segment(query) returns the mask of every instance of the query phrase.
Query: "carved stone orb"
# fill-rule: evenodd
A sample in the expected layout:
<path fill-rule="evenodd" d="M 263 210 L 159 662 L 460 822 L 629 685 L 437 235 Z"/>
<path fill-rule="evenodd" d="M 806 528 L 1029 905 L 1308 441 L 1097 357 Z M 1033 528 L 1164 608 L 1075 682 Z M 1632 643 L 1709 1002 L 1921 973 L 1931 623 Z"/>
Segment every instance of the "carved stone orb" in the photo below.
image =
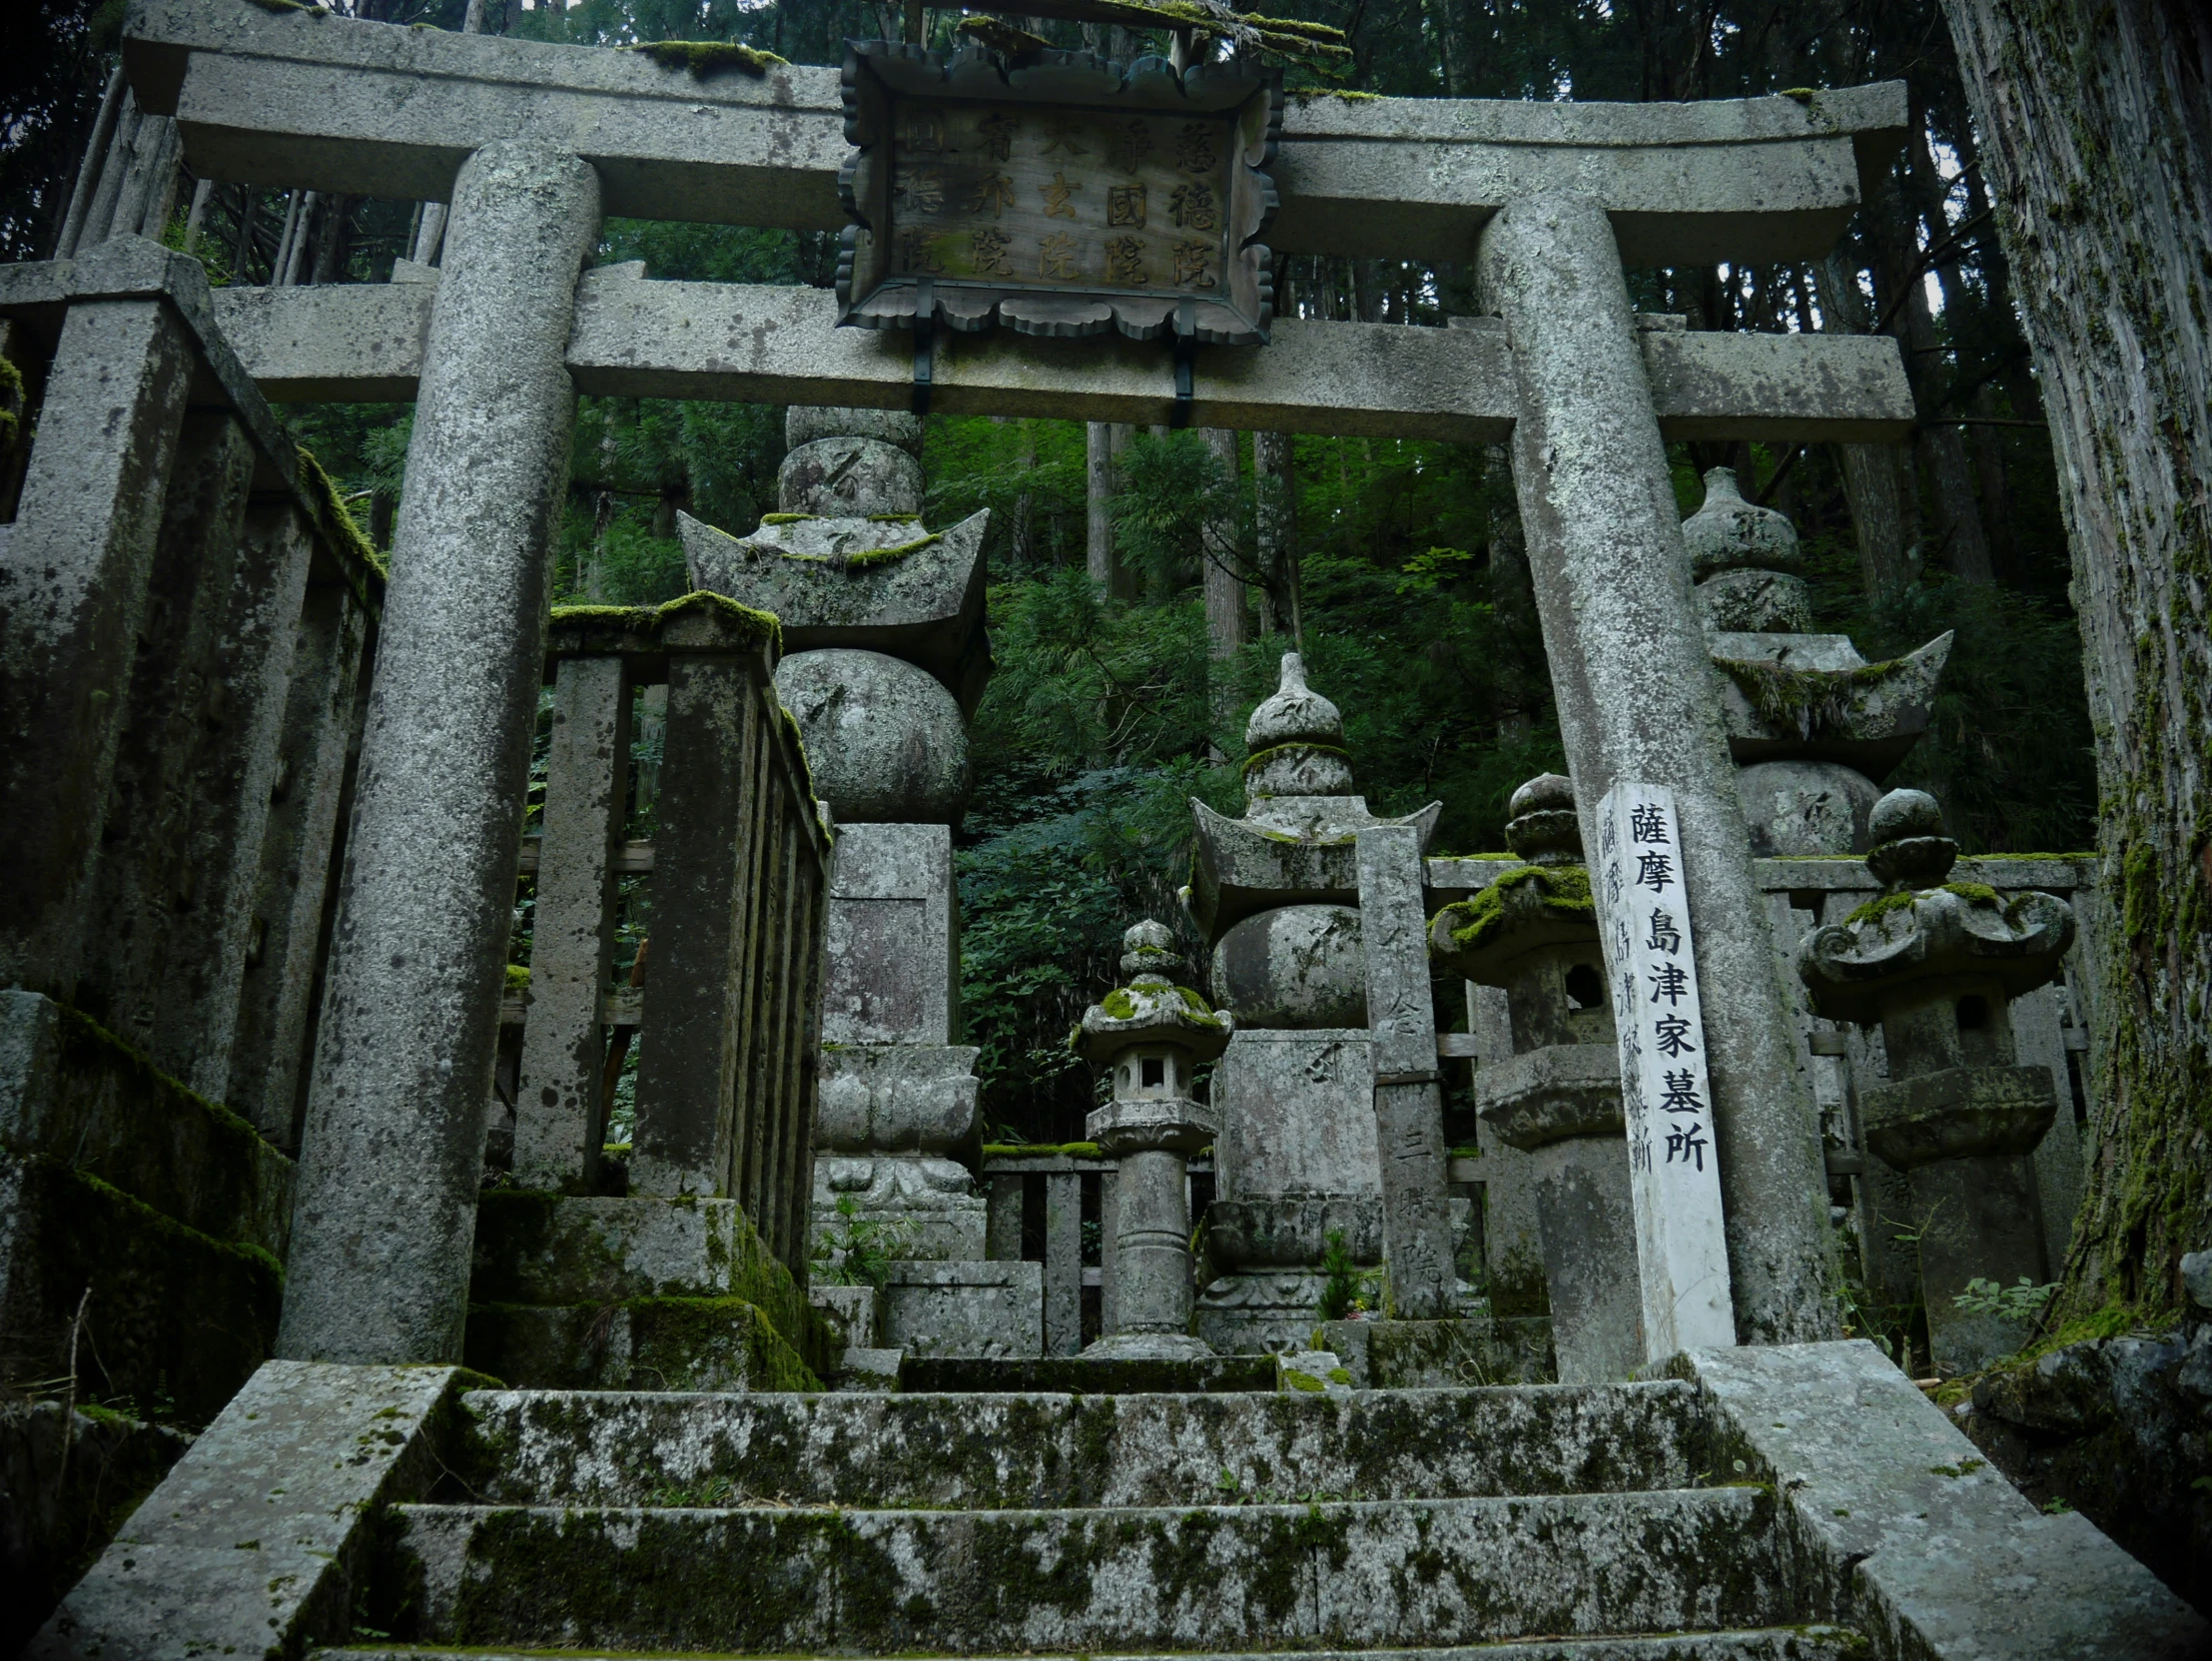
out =
<path fill-rule="evenodd" d="M 951 822 L 958 817 L 970 784 L 968 738 L 957 702 L 941 683 L 921 668 L 878 652 L 839 648 L 798 653 L 785 658 L 774 675 L 778 694 L 799 724 L 818 794 L 840 823 Z"/>

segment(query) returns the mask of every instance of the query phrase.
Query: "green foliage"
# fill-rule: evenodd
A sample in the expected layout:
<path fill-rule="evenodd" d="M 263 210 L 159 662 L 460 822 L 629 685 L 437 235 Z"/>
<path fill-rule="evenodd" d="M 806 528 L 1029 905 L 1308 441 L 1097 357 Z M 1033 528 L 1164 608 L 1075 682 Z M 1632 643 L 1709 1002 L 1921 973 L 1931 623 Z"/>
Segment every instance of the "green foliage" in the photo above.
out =
<path fill-rule="evenodd" d="M 812 1252 L 812 1278 L 818 1283 L 871 1286 L 880 1290 L 888 1280 L 891 1265 L 910 1253 L 917 1229 L 910 1221 L 873 1218 L 862 1213 L 857 1197 L 845 1193 L 836 1201 L 837 1222 L 827 1225 L 817 1238 Z"/>
<path fill-rule="evenodd" d="M 1970 1278 L 1964 1291 L 1954 1295 L 1953 1302 L 1963 1312 L 1976 1315 L 2000 1316 L 2008 1319 L 2025 1320 L 2038 1315 L 2057 1288 L 2056 1283 L 2035 1285 L 2028 1276 L 2020 1276 L 2016 1285 L 2007 1288 L 1994 1280 L 1978 1277 Z"/>
<path fill-rule="evenodd" d="M 1342 1231 L 1333 1229 L 1326 1234 L 1321 1264 L 1324 1283 L 1319 1305 L 1320 1318 L 1325 1321 L 1344 1319 L 1356 1312 L 1369 1312 L 1376 1306 L 1378 1271 L 1359 1268 L 1350 1257 Z"/>

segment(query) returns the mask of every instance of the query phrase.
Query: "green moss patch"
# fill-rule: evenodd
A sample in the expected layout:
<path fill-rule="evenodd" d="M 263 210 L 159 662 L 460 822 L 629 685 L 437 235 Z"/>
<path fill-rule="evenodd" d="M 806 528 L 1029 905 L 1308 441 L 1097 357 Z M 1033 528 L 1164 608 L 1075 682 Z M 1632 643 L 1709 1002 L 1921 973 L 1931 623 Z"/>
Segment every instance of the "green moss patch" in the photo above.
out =
<path fill-rule="evenodd" d="M 895 563 L 942 541 L 942 534 L 933 533 L 903 544 L 838 553 L 808 553 L 779 549 L 779 557 L 798 562 L 825 564 L 839 569 L 860 570 Z"/>
<path fill-rule="evenodd" d="M 1341 747 L 1327 744 L 1293 741 L 1254 752 L 1242 765 L 1242 776 L 1248 780 L 1259 770 L 1278 759 L 1293 762 L 1315 755 L 1333 756 L 1350 763 L 1349 751 Z"/>
<path fill-rule="evenodd" d="M 1100 1146 L 1094 1142 L 1072 1142 L 1054 1145 L 1009 1144 L 1005 1143 L 985 1144 L 981 1151 L 984 1159 L 1036 1159 L 1063 1158 L 1083 1160 L 1097 1160 L 1103 1158 Z"/>
<path fill-rule="evenodd" d="M 735 43 L 714 42 L 663 41 L 635 44 L 620 49 L 639 53 L 664 68 L 687 70 L 694 77 L 703 80 L 720 71 L 733 69 L 756 78 L 763 76 L 769 67 L 789 62 L 778 55 Z"/>
<path fill-rule="evenodd" d="M 1855 927 L 1896 911 L 1909 908 L 1920 891 L 1905 890 L 1898 893 L 1882 896 L 1855 909 L 1844 920 L 1844 927 Z M 1984 884 L 1961 882 L 1942 884 L 1940 891 L 1952 894 L 1974 905 L 2009 912 L 2018 900 L 2008 903 L 1998 891 Z"/>
<path fill-rule="evenodd" d="M 1506 922 L 1508 894 L 1523 888 L 1532 889 L 1545 909 L 1594 920 L 1596 908 L 1586 868 L 1575 866 L 1528 866 L 1504 873 L 1473 897 L 1446 907 L 1437 916 L 1450 919 L 1449 936 L 1457 948 L 1472 952 L 1484 950 L 1495 940 Z"/>
<path fill-rule="evenodd" d="M 388 576 L 388 562 L 358 524 L 328 473 L 305 446 L 298 447 L 299 479 L 307 493 L 316 526 L 326 540 L 381 576 Z"/>
<path fill-rule="evenodd" d="M 1737 685 L 1763 721 L 1773 727 L 1794 731 L 1804 740 L 1845 726 L 1863 695 L 1913 668 L 1909 659 L 1900 658 L 1840 670 L 1791 668 L 1763 661 L 1724 659 L 1715 660 Z"/>

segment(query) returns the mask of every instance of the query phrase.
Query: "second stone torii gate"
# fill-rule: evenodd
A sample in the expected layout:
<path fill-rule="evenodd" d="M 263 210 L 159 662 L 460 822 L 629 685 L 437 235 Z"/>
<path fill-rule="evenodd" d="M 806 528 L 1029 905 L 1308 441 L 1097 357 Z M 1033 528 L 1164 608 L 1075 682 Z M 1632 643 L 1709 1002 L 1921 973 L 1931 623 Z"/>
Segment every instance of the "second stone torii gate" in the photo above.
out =
<path fill-rule="evenodd" d="M 276 398 L 419 397 L 357 809 L 356 841 L 329 969 L 329 1017 L 313 1092 L 283 1351 L 355 1362 L 434 1360 L 458 1355 L 475 1194 L 467 1157 L 495 1040 L 498 977 L 542 636 L 544 551 L 575 390 L 891 407 L 904 403 L 905 344 L 844 334 L 810 357 L 761 327 L 752 291 L 579 278 L 601 210 L 819 229 L 838 159 L 833 71 L 790 68 L 705 82 L 614 52 L 415 32 L 227 0 L 139 0 L 126 27 L 126 62 L 143 109 L 177 118 L 187 160 L 202 177 L 453 200 L 445 268 L 435 284 L 225 297 L 242 360 Z M 1486 303 L 1504 328 L 1451 332 L 1283 323 L 1274 346 L 1200 353 L 1192 416 L 1209 424 L 1510 441 L 1541 619 L 1583 816 L 1622 779 L 1666 786 L 1678 802 L 1707 1016 L 1738 1336 L 1771 1343 L 1830 1336 L 1829 1246 L 1820 1140 L 1749 855 L 1669 480 L 1663 420 L 1683 435 L 1861 440 L 1902 435 L 1911 414 L 1889 342 L 1656 340 L 1633 316 L 1621 264 L 1803 259 L 1825 255 L 1858 200 L 1857 166 L 1903 126 L 1900 87 L 1816 98 L 1648 108 L 1398 100 L 1297 110 L 1284 126 L 1278 250 L 1476 260 Z M 1159 420 L 1170 403 L 1164 359 L 1128 349 L 1000 342 L 956 349 L 937 377 L 938 409 Z M 1332 354 L 1358 371 L 1348 387 L 1324 368 Z M 792 296 L 802 335 L 825 325 Z"/>

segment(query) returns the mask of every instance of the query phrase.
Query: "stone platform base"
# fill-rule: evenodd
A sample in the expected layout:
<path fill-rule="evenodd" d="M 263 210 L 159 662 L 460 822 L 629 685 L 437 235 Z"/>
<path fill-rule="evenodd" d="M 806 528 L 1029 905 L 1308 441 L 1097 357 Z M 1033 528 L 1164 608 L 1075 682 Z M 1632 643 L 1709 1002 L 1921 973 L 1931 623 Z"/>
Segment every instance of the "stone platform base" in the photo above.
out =
<path fill-rule="evenodd" d="M 474 1304 L 470 1309 L 464 1352 L 465 1365 L 514 1387 L 569 1389 L 633 1389 L 693 1391 L 819 1390 L 822 1381 L 758 1306 L 739 1298 L 645 1297 L 614 1305 Z"/>
<path fill-rule="evenodd" d="M 900 1387 L 903 1392 L 1000 1393 L 1073 1393 L 1085 1395 L 1167 1394 L 1273 1391 L 1278 1387 L 1278 1364 L 1272 1355 L 1219 1356 L 1202 1360 L 1119 1360 L 1065 1356 L 1022 1359 L 937 1358 L 908 1356 L 900 1368 Z"/>
<path fill-rule="evenodd" d="M 1196 1334 L 1220 1354 L 1275 1354 L 1305 1349 L 1318 1321 L 1325 1280 L 1320 1274 L 1292 1271 L 1230 1273 L 1213 1280 L 1199 1296 L 1196 1308 Z"/>
<path fill-rule="evenodd" d="M 879 1295 L 879 1341 L 913 1356 L 1019 1359 L 1043 1355 L 1043 1264 L 1035 1261 L 901 1261 L 893 1264 Z"/>
<path fill-rule="evenodd" d="M 1494 1319 L 1486 1313 L 1454 1320 L 1340 1320 L 1320 1323 L 1314 1333 L 1314 1345 L 1337 1354 L 1356 1388 L 1434 1388 L 1551 1382 L 1557 1377 L 1550 1346 L 1549 1322 L 1539 1319 Z"/>
<path fill-rule="evenodd" d="M 772 1380 L 824 1375 L 833 1370 L 844 1343 L 783 1264 L 771 1254 L 737 1202 L 725 1199 L 575 1198 L 521 1191 L 484 1194 L 479 1206 L 465 1353 L 469 1364 L 516 1387 L 747 1388 L 815 1388 L 816 1384 Z"/>

